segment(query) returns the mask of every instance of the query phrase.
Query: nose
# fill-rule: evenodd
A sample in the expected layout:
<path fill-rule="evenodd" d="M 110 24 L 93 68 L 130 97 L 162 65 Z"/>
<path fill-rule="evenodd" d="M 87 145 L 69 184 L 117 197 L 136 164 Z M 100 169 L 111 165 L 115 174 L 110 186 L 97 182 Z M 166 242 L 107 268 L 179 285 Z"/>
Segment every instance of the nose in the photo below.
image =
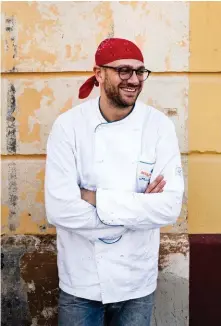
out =
<path fill-rule="evenodd" d="M 128 82 L 133 84 L 138 85 L 140 82 L 137 76 L 135 71 L 134 70 L 132 75 L 128 80 Z"/>

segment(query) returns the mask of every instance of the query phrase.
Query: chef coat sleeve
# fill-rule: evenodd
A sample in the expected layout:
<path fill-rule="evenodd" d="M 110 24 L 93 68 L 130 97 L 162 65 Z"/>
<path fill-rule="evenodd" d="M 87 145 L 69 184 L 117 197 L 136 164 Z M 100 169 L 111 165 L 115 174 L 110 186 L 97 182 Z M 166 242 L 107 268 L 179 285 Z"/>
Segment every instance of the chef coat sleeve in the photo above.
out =
<path fill-rule="evenodd" d="M 184 183 L 181 162 L 181 158 L 179 150 L 178 142 L 173 123 L 168 118 L 161 128 L 156 148 L 156 161 L 151 178 L 151 182 L 155 180 L 158 175 L 163 174 L 166 184 L 162 193 L 148 193 L 148 194 L 132 192 L 122 191 L 115 189 L 97 189 L 97 194 L 96 198 L 97 206 L 97 212 L 102 222 L 111 225 L 124 225 L 124 226 L 132 229 L 149 228 L 158 228 L 175 223 L 181 211 L 183 194 L 184 192 Z"/>
<path fill-rule="evenodd" d="M 62 228 L 76 233 L 92 241 L 100 239 L 112 240 L 117 239 L 126 231 L 122 226 L 112 226 L 104 225 L 99 219 L 97 215 L 96 208 L 87 202 L 81 199 L 80 189 L 77 182 L 77 173 L 75 153 L 75 149 L 71 145 L 66 132 L 60 121 L 59 117 L 54 124 L 48 139 L 47 148 L 46 170 L 45 177 L 45 198 L 46 214 L 48 222 L 58 228 Z"/>

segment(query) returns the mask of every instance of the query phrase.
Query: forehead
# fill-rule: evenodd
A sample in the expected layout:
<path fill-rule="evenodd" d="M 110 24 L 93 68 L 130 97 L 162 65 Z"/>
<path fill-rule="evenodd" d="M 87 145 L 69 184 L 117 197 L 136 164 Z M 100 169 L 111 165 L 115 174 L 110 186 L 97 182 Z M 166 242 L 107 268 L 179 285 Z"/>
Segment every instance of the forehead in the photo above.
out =
<path fill-rule="evenodd" d="M 115 67 L 120 66 L 130 66 L 136 69 L 137 68 L 138 68 L 142 66 L 143 68 L 144 64 L 144 63 L 138 60 L 132 59 L 120 59 L 122 60 L 117 60 L 110 63 L 107 65 Z"/>

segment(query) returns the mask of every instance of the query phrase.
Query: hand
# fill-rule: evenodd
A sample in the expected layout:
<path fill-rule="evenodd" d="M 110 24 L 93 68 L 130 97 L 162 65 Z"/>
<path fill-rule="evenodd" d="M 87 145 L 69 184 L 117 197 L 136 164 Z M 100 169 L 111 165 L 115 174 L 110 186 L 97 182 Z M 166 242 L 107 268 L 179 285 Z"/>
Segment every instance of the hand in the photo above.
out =
<path fill-rule="evenodd" d="M 81 193 L 81 199 L 85 200 L 86 201 L 90 204 L 96 207 L 96 191 L 92 191 L 82 188 L 80 189 Z"/>
<path fill-rule="evenodd" d="M 166 183 L 165 179 L 164 181 L 164 176 L 161 175 L 159 176 L 151 183 L 150 183 L 145 191 L 145 193 L 159 193 L 163 192 L 163 189 Z"/>

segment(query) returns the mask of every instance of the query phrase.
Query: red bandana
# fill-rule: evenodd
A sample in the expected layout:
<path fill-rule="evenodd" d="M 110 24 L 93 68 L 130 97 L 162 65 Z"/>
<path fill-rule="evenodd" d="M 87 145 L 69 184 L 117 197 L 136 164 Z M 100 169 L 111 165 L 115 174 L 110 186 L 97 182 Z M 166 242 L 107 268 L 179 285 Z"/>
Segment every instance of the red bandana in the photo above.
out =
<path fill-rule="evenodd" d="M 143 56 L 140 50 L 134 43 L 130 41 L 125 39 L 115 38 L 110 38 L 101 42 L 96 52 L 95 57 L 95 63 L 99 66 L 104 65 L 117 60 L 124 59 L 135 59 L 144 62 Z M 94 86 L 99 86 L 99 84 L 95 77 L 96 76 L 92 76 L 80 87 L 79 94 L 79 99 L 83 99 L 89 96 Z"/>

